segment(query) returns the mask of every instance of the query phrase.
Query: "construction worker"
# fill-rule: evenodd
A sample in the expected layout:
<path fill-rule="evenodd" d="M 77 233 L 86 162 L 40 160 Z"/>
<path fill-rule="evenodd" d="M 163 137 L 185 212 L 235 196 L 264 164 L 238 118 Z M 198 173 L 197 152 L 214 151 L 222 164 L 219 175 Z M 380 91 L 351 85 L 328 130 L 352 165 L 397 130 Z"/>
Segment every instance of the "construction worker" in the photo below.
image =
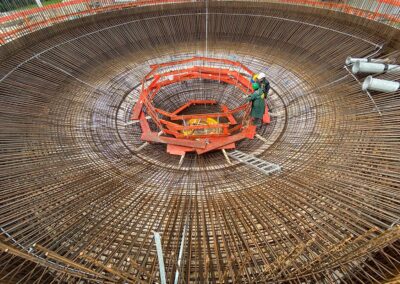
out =
<path fill-rule="evenodd" d="M 270 89 L 270 84 L 268 80 L 266 79 L 266 75 L 263 73 L 259 73 L 257 76 L 258 83 L 260 84 L 260 88 L 262 89 L 264 96 L 264 98 L 266 98 Z"/>
<path fill-rule="evenodd" d="M 262 120 L 265 110 L 265 105 L 264 100 L 263 91 L 260 87 L 260 84 L 255 82 L 252 85 L 254 91 L 253 94 L 248 97 L 247 96 L 247 100 L 252 102 L 251 113 L 252 114 L 250 114 L 253 119 L 253 123 L 257 126 L 261 126 L 262 122 Z"/>
<path fill-rule="evenodd" d="M 255 83 L 259 83 L 260 85 L 260 87 L 263 91 L 264 95 L 264 99 L 266 98 L 270 89 L 270 84 L 266 77 L 265 73 L 262 73 L 261 71 L 261 73 L 253 75 L 250 81 L 252 84 Z"/>

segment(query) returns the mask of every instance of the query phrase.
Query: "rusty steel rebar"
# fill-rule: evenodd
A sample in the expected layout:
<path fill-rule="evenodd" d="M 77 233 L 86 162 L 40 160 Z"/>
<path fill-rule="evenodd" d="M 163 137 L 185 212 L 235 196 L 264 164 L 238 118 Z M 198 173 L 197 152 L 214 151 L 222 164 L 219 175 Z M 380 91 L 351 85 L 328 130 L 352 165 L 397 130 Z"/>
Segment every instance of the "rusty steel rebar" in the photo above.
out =
<path fill-rule="evenodd" d="M 49 36 L 38 42 L 39 34 L 31 34 L 0 47 L 0 185 L 0 279 L 12 283 L 156 283 L 160 278 L 153 232 L 161 234 L 167 282 L 172 284 L 177 274 L 179 283 L 378 283 L 398 276 L 400 261 L 400 150 L 400 92 L 388 93 L 371 92 L 372 99 L 361 90 L 362 75 L 355 78 L 344 69 L 346 56 L 384 58 L 400 64 L 399 47 L 394 28 L 375 23 L 366 18 L 342 19 L 342 14 L 278 3 L 212 1 L 147 7 L 99 15 L 87 22 L 78 20 L 66 30 L 59 26 L 48 28 Z M 237 143 L 238 150 L 281 166 L 282 172 L 268 176 L 236 161 L 228 164 L 221 150 L 201 155 L 187 154 L 179 166 L 180 157 L 167 154 L 164 145 L 149 143 L 143 146 L 139 124 L 130 122 L 132 109 L 140 93 L 141 81 L 153 64 L 205 55 L 228 59 L 240 62 L 252 70 L 265 72 L 273 90 L 267 100 L 272 122 L 258 129 L 258 138 Z M 155 105 L 169 111 L 175 110 L 191 99 L 203 100 L 214 99 L 232 109 L 245 101 L 240 91 L 231 86 L 205 80 L 194 80 L 164 87 L 154 99 Z M 397 74 L 374 74 L 377 78 L 400 80 Z M 186 109 L 187 113 L 211 112 L 203 106 Z"/>

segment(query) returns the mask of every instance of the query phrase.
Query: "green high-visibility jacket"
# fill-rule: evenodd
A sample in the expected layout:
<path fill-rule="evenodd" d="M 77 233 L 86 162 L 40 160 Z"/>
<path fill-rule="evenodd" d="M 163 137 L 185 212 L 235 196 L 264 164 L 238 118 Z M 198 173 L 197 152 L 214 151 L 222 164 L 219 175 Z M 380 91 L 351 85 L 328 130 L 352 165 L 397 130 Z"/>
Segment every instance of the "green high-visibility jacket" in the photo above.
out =
<path fill-rule="evenodd" d="M 251 114 L 250 115 L 254 118 L 258 118 L 262 119 L 263 116 L 265 111 L 265 105 L 264 101 L 263 90 L 261 89 L 257 89 L 252 95 L 247 98 L 247 100 L 252 102 Z"/>

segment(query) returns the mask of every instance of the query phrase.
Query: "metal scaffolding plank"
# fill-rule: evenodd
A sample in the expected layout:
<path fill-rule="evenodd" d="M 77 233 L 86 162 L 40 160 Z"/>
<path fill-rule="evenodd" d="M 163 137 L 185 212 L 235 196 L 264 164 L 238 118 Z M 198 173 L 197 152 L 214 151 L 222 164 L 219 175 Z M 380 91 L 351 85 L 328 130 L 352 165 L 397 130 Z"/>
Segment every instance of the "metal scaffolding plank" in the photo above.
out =
<path fill-rule="evenodd" d="M 258 170 L 262 172 L 267 175 L 268 175 L 281 170 L 281 166 L 266 161 L 258 158 L 252 155 L 247 154 L 237 150 L 233 150 L 235 151 L 228 152 L 228 156 L 229 156 Z"/>

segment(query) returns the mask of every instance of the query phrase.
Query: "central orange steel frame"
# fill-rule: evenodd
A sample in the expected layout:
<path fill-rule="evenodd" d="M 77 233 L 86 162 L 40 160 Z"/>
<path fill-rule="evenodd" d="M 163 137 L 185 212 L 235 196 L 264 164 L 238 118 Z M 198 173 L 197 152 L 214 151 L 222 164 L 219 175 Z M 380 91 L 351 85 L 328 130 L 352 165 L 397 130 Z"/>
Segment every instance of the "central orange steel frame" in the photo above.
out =
<path fill-rule="evenodd" d="M 172 113 L 155 107 L 153 103 L 153 99 L 161 88 L 172 84 L 189 80 L 202 79 L 227 83 L 236 87 L 246 94 L 250 95 L 253 91 L 250 81 L 245 76 L 252 77 L 254 73 L 241 63 L 229 60 L 203 57 L 194 57 L 189 59 L 164 63 L 150 66 L 152 70 L 144 77 L 140 96 L 132 111 L 131 119 L 140 121 L 142 132 L 141 140 L 151 142 L 166 143 L 168 153 L 181 155 L 187 152 L 196 152 L 200 154 L 217 149 L 234 148 L 237 141 L 247 138 L 253 139 L 255 134 L 255 126 L 251 125 L 249 113 L 250 104 L 246 103 L 232 110 L 224 105 L 220 106 L 222 112 L 216 113 L 180 115 L 182 111 L 193 105 L 200 104 L 210 105 L 217 104 L 217 100 L 190 100 Z M 174 122 L 181 120 L 184 124 L 191 119 L 206 119 L 208 118 L 218 118 L 218 124 L 204 125 L 184 125 Z M 228 68 L 197 66 L 179 68 L 179 65 L 197 62 L 226 65 L 240 70 L 241 72 Z M 157 126 L 160 132 L 152 132 L 144 113 L 144 108 Z M 193 130 L 204 130 L 206 129 L 218 129 L 213 133 L 196 134 Z M 172 71 L 157 73 L 160 69 L 174 67 Z M 232 114 L 244 113 L 238 122 Z M 220 123 L 219 118 L 225 118 L 227 122 Z M 164 133 L 175 137 L 162 136 Z M 268 115 L 268 107 L 265 114 Z"/>

